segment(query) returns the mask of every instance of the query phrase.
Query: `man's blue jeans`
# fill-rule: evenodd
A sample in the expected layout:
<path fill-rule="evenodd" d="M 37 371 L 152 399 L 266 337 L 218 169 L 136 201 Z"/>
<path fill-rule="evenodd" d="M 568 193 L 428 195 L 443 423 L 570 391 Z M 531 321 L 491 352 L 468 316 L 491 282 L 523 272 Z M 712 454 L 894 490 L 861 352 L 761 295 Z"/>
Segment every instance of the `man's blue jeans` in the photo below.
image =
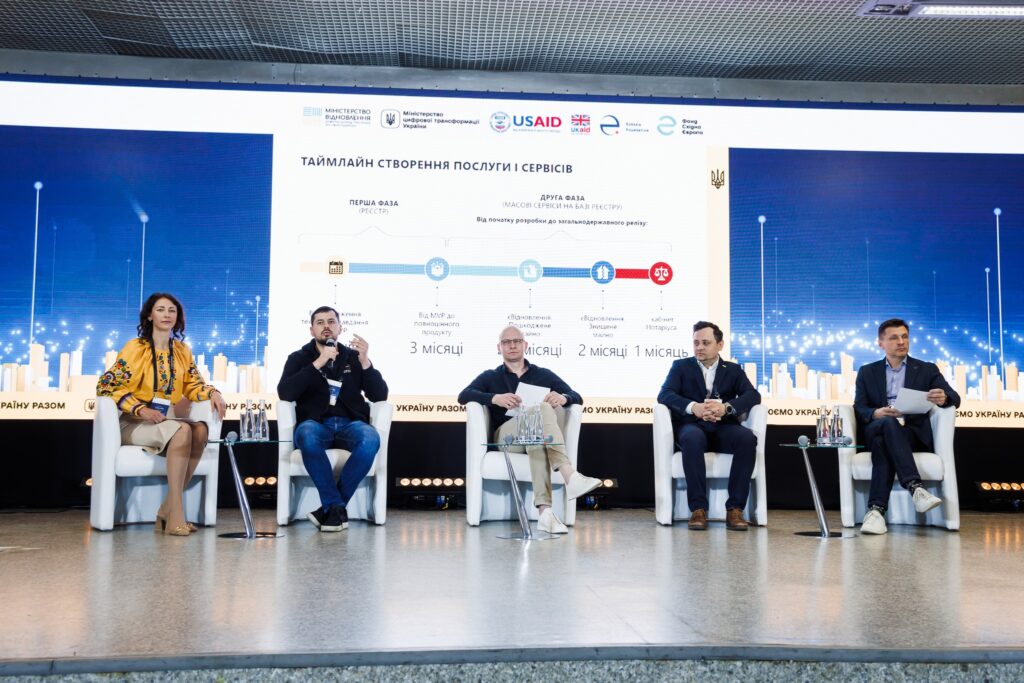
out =
<path fill-rule="evenodd" d="M 304 465 L 318 491 L 323 509 L 327 509 L 334 505 L 346 506 L 359 485 L 372 466 L 380 445 L 380 438 L 376 429 L 367 423 L 338 416 L 329 416 L 321 422 L 314 420 L 305 420 L 296 427 L 294 434 L 294 445 L 300 449 Z M 326 449 L 337 448 L 350 451 L 351 455 L 342 468 L 338 481 L 334 480 L 333 470 Z"/>

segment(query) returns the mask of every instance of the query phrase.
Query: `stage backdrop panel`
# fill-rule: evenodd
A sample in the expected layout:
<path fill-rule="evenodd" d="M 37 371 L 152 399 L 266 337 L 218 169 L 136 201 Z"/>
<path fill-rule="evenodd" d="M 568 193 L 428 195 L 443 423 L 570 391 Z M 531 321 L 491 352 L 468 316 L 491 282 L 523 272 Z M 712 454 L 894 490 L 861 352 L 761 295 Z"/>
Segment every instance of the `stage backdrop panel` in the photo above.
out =
<path fill-rule="evenodd" d="M 189 339 L 207 375 L 228 394 L 233 411 L 245 397 L 271 401 L 285 356 L 307 340 L 309 312 L 323 303 L 337 307 L 347 330 L 371 341 L 371 356 L 390 383 L 397 419 L 463 420 L 454 397 L 480 370 L 500 364 L 495 342 L 502 326 L 517 324 L 531 341 L 530 360 L 555 370 L 586 397 L 587 421 L 646 422 L 671 361 L 688 355 L 692 322 L 710 318 L 728 330 L 727 350 L 761 387 L 775 422 L 807 424 L 818 404 L 849 401 L 856 366 L 880 356 L 872 341 L 878 320 L 898 314 L 914 322 L 914 354 L 938 362 L 967 398 L 961 424 L 1018 424 L 1024 417 L 1016 370 L 1022 354 L 1021 200 L 1011 191 L 1023 181 L 1024 114 L 1017 110 L 764 105 L 670 100 L 395 92 L 349 89 L 289 89 L 22 80 L 0 82 L 0 146 L 8 163 L 0 170 L 0 218 L 10 267 L 0 274 L 0 417 L 89 417 L 94 380 L 134 329 L 139 294 L 164 288 L 181 296 L 189 315 Z"/>

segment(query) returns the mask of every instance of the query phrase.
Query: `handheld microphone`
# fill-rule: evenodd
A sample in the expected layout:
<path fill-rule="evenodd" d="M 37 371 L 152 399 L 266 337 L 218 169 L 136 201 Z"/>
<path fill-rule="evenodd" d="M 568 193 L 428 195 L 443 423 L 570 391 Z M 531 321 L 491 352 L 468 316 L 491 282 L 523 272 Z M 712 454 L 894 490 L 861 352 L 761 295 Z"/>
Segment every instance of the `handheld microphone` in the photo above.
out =
<path fill-rule="evenodd" d="M 236 431 L 231 431 L 226 435 L 225 442 L 228 444 L 232 444 L 236 443 L 238 439 L 238 435 Z"/>
<path fill-rule="evenodd" d="M 843 445 L 850 446 L 853 442 L 853 441 L 852 437 L 848 436 L 844 436 L 843 435 L 842 440 Z"/>
<path fill-rule="evenodd" d="M 513 436 L 511 435 L 506 435 L 504 438 L 504 444 L 509 445 L 513 444 L 514 440 L 515 440 Z"/>
<path fill-rule="evenodd" d="M 801 435 L 798 439 L 798 443 L 799 447 L 804 448 L 808 447 L 810 443 L 809 438 L 805 435 Z"/>
<path fill-rule="evenodd" d="M 337 346 L 337 342 L 333 339 L 329 339 L 324 342 L 324 346 L 333 348 Z M 327 369 L 333 370 L 335 359 L 332 358 L 326 365 Z"/>

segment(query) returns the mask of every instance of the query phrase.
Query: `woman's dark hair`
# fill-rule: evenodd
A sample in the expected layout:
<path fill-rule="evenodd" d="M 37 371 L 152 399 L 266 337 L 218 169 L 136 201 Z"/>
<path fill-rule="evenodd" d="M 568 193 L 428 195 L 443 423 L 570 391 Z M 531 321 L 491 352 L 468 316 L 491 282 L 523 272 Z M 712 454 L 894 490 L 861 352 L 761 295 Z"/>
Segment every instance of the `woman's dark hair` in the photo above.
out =
<path fill-rule="evenodd" d="M 171 337 L 180 340 L 185 340 L 185 312 L 179 300 L 173 294 L 157 292 L 150 295 L 143 305 L 139 315 L 139 323 L 137 327 L 138 337 L 149 340 L 152 344 L 152 337 L 153 325 L 149 318 L 157 301 L 164 298 L 170 301 L 177 309 L 177 318 L 171 332 Z"/>

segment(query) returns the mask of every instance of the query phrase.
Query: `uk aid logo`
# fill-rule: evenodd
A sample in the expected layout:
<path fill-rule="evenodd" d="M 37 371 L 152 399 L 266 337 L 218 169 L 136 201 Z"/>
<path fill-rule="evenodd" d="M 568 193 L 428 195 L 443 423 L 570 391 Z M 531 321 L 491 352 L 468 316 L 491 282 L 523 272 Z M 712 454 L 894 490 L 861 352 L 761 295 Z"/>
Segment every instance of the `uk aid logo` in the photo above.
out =
<path fill-rule="evenodd" d="M 591 132 L 591 116 L 584 114 L 572 114 L 570 121 L 570 132 L 574 135 L 589 135 Z"/>

